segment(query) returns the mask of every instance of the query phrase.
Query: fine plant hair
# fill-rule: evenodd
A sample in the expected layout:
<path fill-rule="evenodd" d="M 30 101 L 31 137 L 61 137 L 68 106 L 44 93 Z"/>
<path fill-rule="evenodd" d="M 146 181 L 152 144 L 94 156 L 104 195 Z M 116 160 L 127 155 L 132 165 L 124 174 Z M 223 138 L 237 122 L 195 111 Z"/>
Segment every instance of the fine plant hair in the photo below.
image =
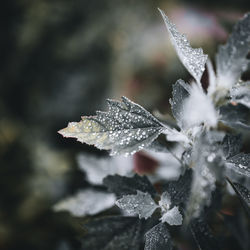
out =
<path fill-rule="evenodd" d="M 208 225 L 211 218 L 220 222 L 238 243 L 240 249 L 249 249 L 249 240 L 244 233 L 239 234 L 235 225 L 246 231 L 249 225 L 250 205 L 250 154 L 244 153 L 241 148 L 243 136 L 250 131 L 249 118 L 250 110 L 250 81 L 241 81 L 241 76 L 249 67 L 248 53 L 250 52 L 250 13 L 246 14 L 235 26 L 226 44 L 219 46 L 215 59 L 215 70 L 211 61 L 201 48 L 192 48 L 185 35 L 181 34 L 163 11 L 159 9 L 165 23 L 172 44 L 181 62 L 193 78 L 190 84 L 180 79 L 173 85 L 172 97 L 170 101 L 172 115 L 176 122 L 175 126 L 167 120 L 161 120 L 139 105 L 124 97 L 120 100 L 107 100 L 108 111 L 96 111 L 95 116 L 83 116 L 79 122 L 70 122 L 67 127 L 58 132 L 64 136 L 76 138 L 79 142 L 93 145 L 102 150 L 109 150 L 111 157 L 98 159 L 81 153 L 77 158 L 81 170 L 85 172 L 90 185 L 88 189 L 81 190 L 76 195 L 61 201 L 54 206 L 55 211 L 68 210 L 73 216 L 90 216 L 89 222 L 84 225 L 85 232 L 82 242 L 82 249 L 97 250 L 130 249 L 161 250 L 176 249 L 180 237 L 193 237 L 199 249 L 224 249 L 225 240 Z M 154 175 L 143 176 L 134 174 L 130 155 L 142 150 L 150 155 L 164 157 L 164 166 Z M 242 207 L 235 223 L 223 209 L 223 198 L 237 194 Z M 204 89 L 201 80 L 206 67 L 209 80 L 208 88 Z M 168 173 L 168 169 L 172 169 L 178 173 L 174 179 L 168 178 L 160 173 Z M 94 216 L 108 209 L 115 212 L 115 216 Z"/>

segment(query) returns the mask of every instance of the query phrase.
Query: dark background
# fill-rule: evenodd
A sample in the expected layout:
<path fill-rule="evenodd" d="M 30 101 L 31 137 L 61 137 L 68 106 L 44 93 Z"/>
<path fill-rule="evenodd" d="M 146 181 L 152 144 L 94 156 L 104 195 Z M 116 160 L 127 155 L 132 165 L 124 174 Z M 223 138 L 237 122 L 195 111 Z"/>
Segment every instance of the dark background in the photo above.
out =
<path fill-rule="evenodd" d="M 126 1 L 118 0 L 53 0 L 37 0 L 33 1 L 23 0 L 1 2 L 0 14 L 0 134 L 0 249 L 56 249 L 60 250 L 79 249 L 78 238 L 81 234 L 81 220 L 73 217 L 66 213 L 54 213 L 51 208 L 60 199 L 88 185 L 83 174 L 77 167 L 75 156 L 80 152 L 88 152 L 92 154 L 107 154 L 87 145 L 82 145 L 74 140 L 62 138 L 56 131 L 66 126 L 68 121 L 79 121 L 81 115 L 89 115 L 100 109 L 105 110 L 105 98 L 118 98 L 125 95 L 150 110 L 158 110 L 166 114 L 169 108 L 168 100 L 171 95 L 171 86 L 179 77 L 188 81 L 190 77 L 178 60 L 170 45 L 166 29 L 157 8 L 162 8 L 177 25 L 180 31 L 186 33 L 193 46 L 202 46 L 212 59 L 218 43 L 223 43 L 235 22 L 250 9 L 248 1 L 241 0 L 205 1 L 171 1 L 149 0 Z"/>

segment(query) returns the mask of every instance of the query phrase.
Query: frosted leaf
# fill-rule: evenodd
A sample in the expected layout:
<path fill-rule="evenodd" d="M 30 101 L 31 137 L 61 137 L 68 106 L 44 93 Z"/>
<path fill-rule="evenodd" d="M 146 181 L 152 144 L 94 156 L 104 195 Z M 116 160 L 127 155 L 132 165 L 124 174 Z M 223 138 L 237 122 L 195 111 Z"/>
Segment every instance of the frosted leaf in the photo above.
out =
<path fill-rule="evenodd" d="M 247 124 L 247 122 L 249 115 L 249 109 L 241 105 L 233 106 L 235 105 L 228 104 L 230 105 L 222 106 L 220 108 L 220 116 L 219 120 L 226 125 L 233 128 L 238 129 L 250 130 L 250 125 Z"/>
<path fill-rule="evenodd" d="M 188 201 L 187 212 L 187 220 L 190 220 L 190 218 L 197 218 L 201 213 L 204 207 L 210 205 L 212 196 L 212 192 L 216 189 L 216 181 L 222 179 L 224 171 L 224 167 L 223 154 L 219 147 L 214 143 L 209 140 L 210 138 L 207 134 L 203 134 L 194 146 L 193 151 L 192 157 L 193 179 L 191 187 L 191 193 Z"/>
<path fill-rule="evenodd" d="M 137 218 L 133 217 L 114 216 L 110 217 L 105 217 L 99 218 L 92 220 L 86 224 L 84 226 L 86 232 L 83 237 L 81 244 L 82 244 L 81 249 L 92 250 L 129 250 L 127 249 L 139 250 L 143 238 L 142 234 L 143 222 Z"/>
<path fill-rule="evenodd" d="M 218 52 L 216 56 L 217 76 L 217 83 L 218 87 L 223 88 L 229 89 L 239 80 L 241 75 L 247 68 L 249 62 L 246 58 L 248 53 L 250 50 L 250 13 L 248 13 L 234 26 L 233 31 L 228 40 L 226 44 L 222 46 L 220 46 Z"/>
<path fill-rule="evenodd" d="M 198 85 L 193 84 L 190 91 L 190 95 L 189 97 L 185 99 L 183 106 L 183 121 L 184 127 L 188 128 L 199 125 L 204 123 L 205 125 L 206 126 L 210 127 L 214 127 L 217 125 L 218 115 L 212 102 L 210 98 L 206 95 L 202 89 L 197 86 Z"/>
<path fill-rule="evenodd" d="M 191 231 L 194 238 L 199 248 L 199 250 L 220 250 L 222 249 L 220 245 L 218 240 L 214 237 L 210 228 L 206 221 L 202 218 L 197 218 L 199 219 L 194 219 L 190 224 Z"/>
<path fill-rule="evenodd" d="M 159 223 L 151 229 L 145 234 L 145 239 L 146 239 L 145 243 L 145 247 L 144 250 L 171 250 L 173 249 L 171 241 L 171 238 L 166 225 L 163 223 Z"/>
<path fill-rule="evenodd" d="M 125 195 L 132 194 L 136 194 L 138 190 L 144 193 L 148 193 L 153 197 L 155 197 L 156 193 L 156 191 L 151 183 L 146 176 L 140 176 L 136 174 L 132 177 L 128 177 L 116 175 L 112 176 L 108 176 L 104 178 L 103 183 L 108 189 L 111 192 L 116 194 L 118 198 L 119 198 Z"/>
<path fill-rule="evenodd" d="M 184 175 L 180 177 L 177 181 L 171 181 L 166 184 L 163 189 L 168 191 L 167 192 L 171 198 L 171 203 L 178 206 L 184 203 L 185 203 L 189 196 L 191 185 L 192 179 L 192 175 L 193 171 L 191 170 L 186 170 Z M 191 157 L 190 155 L 189 158 Z"/>
<path fill-rule="evenodd" d="M 224 137 L 222 144 L 222 148 L 226 159 L 227 159 L 239 153 L 242 143 L 242 137 L 240 135 L 236 135 L 228 134 Z"/>
<path fill-rule="evenodd" d="M 239 103 L 249 108 L 250 108 L 250 82 L 243 82 L 245 83 L 238 84 L 233 87 L 230 91 L 231 101 L 235 103 Z"/>
<path fill-rule="evenodd" d="M 246 206 L 250 208 L 250 192 L 247 188 L 242 185 L 238 183 L 232 183 L 230 180 L 229 182 L 232 186 L 235 191 L 239 197 L 243 202 Z"/>
<path fill-rule="evenodd" d="M 127 195 L 122 197 L 121 199 L 117 200 L 115 204 L 120 208 L 124 210 L 130 214 L 138 214 L 140 219 L 141 218 L 145 218 L 146 219 L 150 217 L 158 206 L 156 204 L 149 193 L 144 193 L 138 190 L 136 195 Z"/>
<path fill-rule="evenodd" d="M 169 209 L 171 204 L 171 197 L 168 192 L 164 192 L 163 194 L 162 192 L 161 199 L 159 202 L 159 205 L 163 211 L 165 211 Z"/>
<path fill-rule="evenodd" d="M 126 97 L 122 97 L 122 102 L 113 100 L 107 100 L 109 108 L 107 112 L 97 112 L 96 116 L 84 116 L 80 122 L 70 122 L 67 127 L 59 131 L 59 133 L 66 137 L 72 137 L 83 143 L 92 144 L 100 149 L 111 150 L 111 155 L 122 154 L 132 154 L 150 145 L 163 131 L 163 125 L 152 115 L 141 106 L 131 101 Z"/>
<path fill-rule="evenodd" d="M 87 189 L 77 193 L 75 196 L 69 197 L 61 201 L 54 205 L 54 207 L 53 207 L 56 212 L 61 211 L 66 211 L 70 212 L 73 216 L 77 216 L 94 215 L 114 206 L 116 198 L 113 194 L 111 194 L 99 191 L 96 191 L 92 189 Z"/>
<path fill-rule="evenodd" d="M 172 113 L 177 122 L 178 126 L 181 128 L 183 128 L 183 103 L 185 99 L 189 96 L 190 90 L 190 85 L 186 84 L 183 80 L 179 80 L 173 85 L 172 98 L 171 100 L 170 98 L 171 110 L 172 108 Z"/>
<path fill-rule="evenodd" d="M 179 58 L 183 64 L 192 76 L 195 78 L 196 82 L 200 83 L 201 77 L 205 69 L 205 64 L 207 59 L 207 55 L 203 54 L 203 50 L 200 48 L 192 48 L 186 37 L 177 30 L 175 26 L 168 18 L 163 11 L 159 9 L 160 12 L 163 18 L 170 35 L 171 39 L 171 41 L 179 57 Z"/>
<path fill-rule="evenodd" d="M 166 222 L 170 225 L 181 225 L 183 220 L 183 218 L 177 206 L 174 206 L 173 208 L 165 212 L 160 219 L 163 223 Z"/>
<path fill-rule="evenodd" d="M 132 159 L 131 157 L 117 156 L 110 158 L 104 157 L 106 158 L 99 158 L 92 156 L 88 154 L 79 154 L 77 158 L 77 161 L 80 169 L 83 170 L 86 174 L 87 179 L 90 183 L 98 185 L 101 185 L 104 178 L 109 175 L 119 174 L 121 176 L 125 176 L 133 171 L 133 164 Z"/>
<path fill-rule="evenodd" d="M 250 178 L 250 154 L 248 154 L 240 153 L 236 155 L 228 159 L 227 158 L 226 165 L 227 171 L 232 171 L 244 177 Z"/>

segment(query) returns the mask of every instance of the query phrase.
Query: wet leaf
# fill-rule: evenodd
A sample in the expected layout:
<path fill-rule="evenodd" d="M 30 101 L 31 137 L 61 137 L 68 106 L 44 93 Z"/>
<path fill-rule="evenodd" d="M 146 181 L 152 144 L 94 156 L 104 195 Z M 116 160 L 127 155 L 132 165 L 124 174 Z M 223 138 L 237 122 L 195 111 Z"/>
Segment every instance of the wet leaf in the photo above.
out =
<path fill-rule="evenodd" d="M 146 238 L 145 246 L 144 250 L 171 250 L 173 249 L 169 232 L 168 231 L 167 226 L 163 223 L 159 223 L 151 229 L 145 234 L 145 240 Z"/>
<path fill-rule="evenodd" d="M 133 249 L 134 250 L 138 250 L 141 248 L 141 244 L 143 236 L 141 234 L 142 226 L 143 222 L 138 219 L 134 217 L 126 217 L 114 216 L 116 217 L 111 217 L 96 219 L 85 225 L 84 224 L 84 228 L 88 231 L 82 241 L 82 249 L 101 250 L 129 250 Z"/>
<path fill-rule="evenodd" d="M 97 112 L 96 116 L 83 116 L 80 122 L 70 122 L 67 127 L 59 131 L 59 133 L 66 137 L 72 137 L 83 143 L 94 145 L 100 149 L 111 150 L 111 155 L 122 154 L 132 154 L 148 146 L 161 134 L 164 129 L 163 125 L 152 115 L 141 106 L 131 101 L 126 97 L 122 97 L 122 102 L 113 100 L 108 100 L 108 104 L 109 108 L 107 112 Z"/>
<path fill-rule="evenodd" d="M 140 219 L 143 218 L 147 219 L 147 218 L 151 217 L 151 216 L 158 207 L 152 198 L 150 194 L 141 192 L 142 191 L 137 191 L 137 195 L 126 195 L 116 201 L 116 205 L 120 208 L 124 210 L 128 213 L 133 215 L 138 214 Z"/>
<path fill-rule="evenodd" d="M 205 64 L 207 59 L 207 55 L 203 54 L 203 50 L 200 48 L 192 48 L 186 37 L 177 30 L 175 26 L 168 18 L 163 11 L 159 9 L 160 12 L 163 18 L 170 35 L 171 39 L 171 41 L 179 57 L 179 58 L 183 64 L 189 72 L 195 79 L 198 83 L 200 83 L 201 77 L 205 69 Z"/>
<path fill-rule="evenodd" d="M 117 175 L 112 176 L 108 176 L 103 180 L 103 184 L 107 187 L 109 191 L 116 194 L 118 198 L 120 198 L 125 195 L 132 194 L 136 194 L 138 190 L 145 193 L 149 193 L 153 198 L 156 194 L 156 192 L 153 186 L 146 176 L 140 176 L 136 174 L 132 177 L 125 177 Z"/>
<path fill-rule="evenodd" d="M 55 206 L 54 204 L 54 209 L 56 212 L 61 211 L 66 211 L 70 212 L 73 216 L 79 216 L 94 215 L 114 206 L 116 198 L 113 194 L 111 194 L 91 189 L 87 189 L 77 193 L 75 196 L 69 197 L 61 201 L 59 201 Z"/>
<path fill-rule="evenodd" d="M 249 62 L 246 58 L 248 53 L 250 50 L 250 13 L 248 13 L 234 26 L 233 31 L 228 40 L 226 44 L 222 46 L 220 46 L 218 52 L 216 56 L 217 76 L 217 84 L 220 88 L 223 87 L 229 89 L 239 80 L 242 73 L 244 71 L 247 69 L 247 65 Z"/>

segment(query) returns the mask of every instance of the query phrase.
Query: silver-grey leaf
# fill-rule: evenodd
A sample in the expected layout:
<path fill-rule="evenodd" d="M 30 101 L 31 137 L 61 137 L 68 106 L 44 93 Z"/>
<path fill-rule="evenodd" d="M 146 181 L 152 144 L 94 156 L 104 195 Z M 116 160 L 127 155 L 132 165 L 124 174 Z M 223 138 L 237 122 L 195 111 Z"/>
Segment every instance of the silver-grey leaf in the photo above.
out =
<path fill-rule="evenodd" d="M 75 196 L 69 197 L 61 201 L 54 205 L 54 210 L 58 212 L 59 211 L 66 211 L 70 212 L 73 216 L 77 216 L 94 215 L 107 209 L 110 208 L 115 205 L 115 199 L 116 199 L 114 194 L 107 193 L 91 189 L 87 189 L 77 193 Z"/>
<path fill-rule="evenodd" d="M 156 204 L 149 193 L 145 193 L 138 190 L 136 195 L 126 195 L 122 197 L 122 198 L 116 201 L 116 205 L 120 208 L 126 211 L 127 213 L 132 214 L 138 214 L 140 219 L 141 218 L 145 218 L 146 219 L 150 217 L 158 206 Z"/>
<path fill-rule="evenodd" d="M 189 72 L 195 79 L 198 83 L 200 83 L 201 77 L 205 69 L 205 64 L 207 59 L 207 55 L 203 54 L 203 50 L 200 48 L 192 48 L 186 37 L 177 30 L 175 26 L 169 19 L 163 11 L 159 9 L 160 12 L 163 18 L 170 35 L 171 39 L 171 41 L 179 57 L 179 58 L 183 64 Z"/>
<path fill-rule="evenodd" d="M 216 189 L 216 181 L 222 179 L 224 171 L 224 167 L 223 154 L 222 149 L 218 148 L 217 144 L 213 142 L 208 134 L 203 134 L 199 139 L 194 146 L 193 150 L 192 159 L 193 179 L 191 187 L 191 193 L 188 201 L 187 210 L 187 215 L 186 217 L 188 221 L 192 218 L 198 218 L 202 211 L 204 207 L 210 205 L 212 196 L 212 192 Z"/>
<path fill-rule="evenodd" d="M 66 137 L 72 137 L 83 143 L 92 144 L 101 149 L 111 150 L 111 155 L 122 154 L 132 154 L 150 145 L 162 132 L 164 128 L 162 124 L 152 115 L 141 106 L 131 101 L 127 97 L 122 97 L 122 102 L 113 100 L 108 100 L 108 104 L 109 108 L 107 112 L 97 112 L 96 116 L 84 116 L 80 122 L 73 122 L 69 123 L 67 128 L 60 130 L 59 133 Z"/>
<path fill-rule="evenodd" d="M 172 99 L 170 99 L 171 109 L 172 109 L 172 113 L 177 122 L 178 126 L 181 128 L 183 128 L 183 103 L 186 98 L 190 95 L 190 85 L 186 84 L 183 80 L 179 79 L 173 86 L 172 97 Z"/>
<path fill-rule="evenodd" d="M 240 83 L 234 86 L 230 91 L 231 101 L 237 103 L 239 103 L 249 108 L 250 108 L 250 81 L 242 83 Z"/>
<path fill-rule="evenodd" d="M 229 90 L 240 78 L 241 74 L 246 70 L 249 62 L 247 58 L 246 59 L 247 55 L 250 50 L 250 13 L 248 13 L 235 25 L 233 31 L 228 40 L 226 44 L 222 46 L 220 46 L 218 52 L 216 56 L 217 78 L 217 84 L 219 87 L 223 87 Z"/>
<path fill-rule="evenodd" d="M 250 154 L 248 154 L 240 153 L 236 155 L 228 159 L 227 158 L 226 165 L 227 171 L 232 171 L 244 177 L 250 178 Z"/>
<path fill-rule="evenodd" d="M 176 206 L 173 207 L 173 208 L 165 212 L 160 219 L 163 223 L 165 222 L 169 224 L 170 225 L 181 225 L 183 220 L 183 218 L 180 212 L 178 207 Z"/>
<path fill-rule="evenodd" d="M 145 234 L 145 239 L 146 239 L 145 243 L 145 247 L 144 250 L 171 250 L 173 249 L 170 235 L 168 231 L 167 226 L 163 223 L 159 223 L 151 229 Z"/>

